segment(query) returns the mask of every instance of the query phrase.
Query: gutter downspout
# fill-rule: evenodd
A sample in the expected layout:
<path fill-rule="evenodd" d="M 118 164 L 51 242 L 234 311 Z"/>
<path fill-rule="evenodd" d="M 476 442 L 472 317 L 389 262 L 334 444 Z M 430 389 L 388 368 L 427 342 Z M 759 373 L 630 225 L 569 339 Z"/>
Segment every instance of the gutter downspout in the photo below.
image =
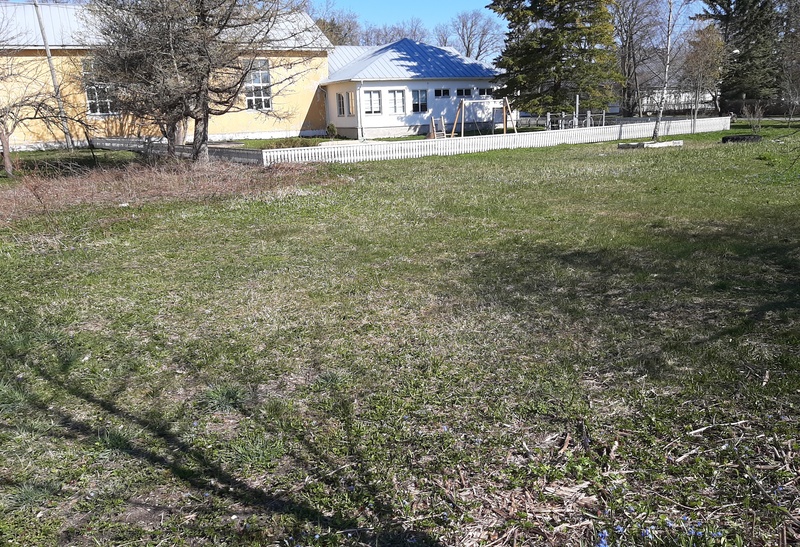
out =
<path fill-rule="evenodd" d="M 362 79 L 358 84 L 356 90 L 356 104 L 357 126 L 358 130 L 359 140 L 365 140 L 364 135 L 362 120 L 362 116 L 360 98 L 361 90 L 363 83 Z"/>
<path fill-rule="evenodd" d="M 62 129 L 65 136 L 67 148 L 70 152 L 73 151 L 74 146 L 67 122 L 67 119 L 61 94 L 60 86 L 58 82 L 57 76 L 53 61 L 51 52 L 47 38 L 45 28 L 38 1 L 33 0 L 33 4 L 35 9 L 46 54 L 56 99 L 58 106 Z"/>

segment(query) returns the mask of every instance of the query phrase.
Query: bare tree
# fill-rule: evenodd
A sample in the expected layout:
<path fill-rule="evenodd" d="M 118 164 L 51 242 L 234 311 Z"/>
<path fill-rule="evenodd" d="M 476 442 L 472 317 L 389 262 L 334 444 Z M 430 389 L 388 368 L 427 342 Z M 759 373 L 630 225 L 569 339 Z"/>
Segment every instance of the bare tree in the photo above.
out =
<path fill-rule="evenodd" d="M 418 18 L 414 18 L 392 25 L 384 25 L 380 26 L 370 25 L 365 26 L 362 35 L 361 44 L 370 46 L 373 45 L 383 45 L 397 41 L 406 38 L 420 42 L 427 42 L 430 38 L 430 34 L 423 21 Z"/>
<path fill-rule="evenodd" d="M 665 0 L 661 24 L 657 25 L 658 31 L 654 37 L 654 50 L 658 52 L 658 57 L 662 65 L 660 97 L 658 99 L 658 111 L 653 133 L 652 141 L 658 141 L 660 128 L 671 80 L 671 68 L 679 48 L 675 47 L 675 41 L 678 36 L 677 22 L 681 17 L 686 5 L 686 0 Z"/>
<path fill-rule="evenodd" d="M 657 0 L 618 0 L 610 4 L 618 47 L 620 71 L 622 76 L 621 93 L 621 109 L 624 115 L 631 116 L 637 113 L 641 116 L 641 89 L 652 77 L 645 68 L 652 59 L 653 51 L 651 44 L 653 32 L 656 26 Z"/>
<path fill-rule="evenodd" d="M 10 28 L 8 19 L 4 19 L 0 24 L 0 144 L 2 148 L 3 169 L 8 175 L 13 175 L 13 165 L 10 153 L 10 142 L 12 134 L 21 127 L 32 127 L 34 124 L 52 132 L 64 121 L 45 67 L 40 58 L 23 57 L 15 46 L 16 38 Z"/>
<path fill-rule="evenodd" d="M 479 10 L 459 12 L 452 20 L 450 25 L 455 37 L 455 48 L 465 56 L 480 61 L 484 61 L 498 54 L 503 44 L 504 33 L 499 23 L 485 11 Z"/>
<path fill-rule="evenodd" d="M 682 80 L 692 92 L 694 97 L 693 104 L 693 116 L 696 117 L 700 104 L 700 97 L 707 92 L 712 95 L 716 111 L 720 113 L 719 96 L 719 85 L 725 60 L 725 48 L 721 33 L 715 24 L 709 24 L 693 30 L 688 37 L 686 54 L 683 59 L 681 70 L 682 74 Z"/>
<path fill-rule="evenodd" d="M 301 76 L 308 57 L 299 53 L 319 48 L 327 42 L 311 19 L 301 11 L 301 5 L 293 0 L 97 0 L 92 0 L 88 6 L 93 32 L 101 38 L 94 57 L 93 79 L 112 83 L 115 97 L 134 114 L 147 113 L 150 118 L 166 126 L 168 135 L 179 120 L 188 117 L 194 120 L 193 157 L 196 161 L 208 162 L 208 127 L 210 116 L 248 107 L 267 112 L 272 97 Z M 253 83 L 258 78 L 259 94 L 248 106 L 239 99 L 245 86 Z M 274 56 L 264 59 L 270 52 L 289 50 L 298 54 Z"/>
<path fill-rule="evenodd" d="M 337 9 L 331 0 L 327 0 L 321 4 L 311 4 L 309 13 L 321 30 L 326 35 L 333 45 L 359 45 L 361 40 L 362 28 L 357 14 L 350 10 Z"/>
<path fill-rule="evenodd" d="M 435 26 L 433 30 L 433 36 L 437 46 L 444 47 L 449 47 L 453 45 L 453 38 L 450 23 L 440 23 Z"/>

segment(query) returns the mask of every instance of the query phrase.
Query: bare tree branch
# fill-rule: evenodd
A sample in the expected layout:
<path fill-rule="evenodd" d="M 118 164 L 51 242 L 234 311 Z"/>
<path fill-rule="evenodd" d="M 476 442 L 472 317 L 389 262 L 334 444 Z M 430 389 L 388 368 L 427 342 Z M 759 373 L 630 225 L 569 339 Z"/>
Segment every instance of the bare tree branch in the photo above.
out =
<path fill-rule="evenodd" d="M 114 96 L 122 110 L 153 121 L 166 128 L 167 137 L 175 133 L 171 129 L 188 117 L 194 120 L 193 158 L 207 162 L 208 125 L 210 116 L 251 107 L 273 114 L 270 99 L 303 76 L 314 53 L 329 44 L 311 19 L 302 12 L 302 4 L 294 0 L 147 0 L 93 0 L 88 6 L 94 31 L 101 36 L 101 43 L 95 52 L 92 80 L 111 83 Z M 268 76 L 268 90 L 248 105 L 240 99 L 247 85 L 263 86 Z M 269 67 L 261 62 L 269 58 Z"/>

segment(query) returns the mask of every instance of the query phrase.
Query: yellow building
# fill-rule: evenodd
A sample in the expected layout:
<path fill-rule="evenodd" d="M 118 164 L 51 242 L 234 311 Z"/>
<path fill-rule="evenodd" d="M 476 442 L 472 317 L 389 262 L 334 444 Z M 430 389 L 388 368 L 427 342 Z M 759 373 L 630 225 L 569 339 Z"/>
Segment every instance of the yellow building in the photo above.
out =
<path fill-rule="evenodd" d="M 67 134 L 77 143 L 85 143 L 87 138 L 105 136 L 159 136 L 159 128 L 116 112 L 108 93 L 108 85 L 85 83 L 87 68 L 91 66 L 91 32 L 82 14 L 84 9 L 79 5 L 0 2 L 0 47 L 3 51 L 0 68 L 0 117 L 12 107 L 17 107 L 17 118 L 23 118 L 10 136 L 10 149 L 23 149 L 66 144 Z M 306 14 L 293 14 L 275 28 L 277 33 L 286 32 L 287 40 L 274 40 L 286 46 L 278 50 L 265 52 L 248 80 L 238 105 L 230 113 L 210 118 L 209 141 L 325 134 L 326 127 L 325 101 L 318 83 L 328 76 L 328 52 L 332 45 Z M 53 94 L 55 88 L 59 90 L 61 111 L 52 113 L 48 124 L 38 119 L 24 120 L 29 115 L 19 106 L 28 98 Z M 292 80 L 280 89 L 271 82 L 283 82 Z M 85 123 L 69 123 L 64 119 L 78 119 Z M 287 70 L 295 71 L 296 78 L 288 78 Z M 191 125 L 187 136 L 193 135 Z"/>

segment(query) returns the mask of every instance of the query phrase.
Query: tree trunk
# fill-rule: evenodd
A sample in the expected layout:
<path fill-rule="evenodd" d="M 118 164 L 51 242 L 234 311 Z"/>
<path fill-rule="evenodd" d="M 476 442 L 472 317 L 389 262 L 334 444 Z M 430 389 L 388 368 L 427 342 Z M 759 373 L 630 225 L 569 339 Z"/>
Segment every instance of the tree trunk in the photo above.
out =
<path fill-rule="evenodd" d="M 194 118 L 195 122 L 192 159 L 197 163 L 205 164 L 209 163 L 208 142 L 208 126 L 209 116 L 207 110 L 206 110 L 203 115 Z"/>
<path fill-rule="evenodd" d="M 167 141 L 167 157 L 172 158 L 176 158 L 176 147 L 175 149 L 177 127 L 177 123 L 173 122 L 167 122 L 166 126 L 164 129 L 164 135 Z"/>
<path fill-rule="evenodd" d="M 667 32 L 666 35 L 667 41 L 665 55 L 664 78 L 661 99 L 660 97 L 658 114 L 654 129 L 652 140 L 658 142 L 661 122 L 662 121 L 669 81 L 669 77 L 671 50 L 671 44 L 673 28 L 673 0 L 668 0 Z"/>
<path fill-rule="evenodd" d="M 4 128 L 0 128 L 0 146 L 2 146 L 3 167 L 8 176 L 13 176 L 13 164 L 11 160 L 10 146 L 9 144 L 10 138 L 8 134 Z"/>
<path fill-rule="evenodd" d="M 176 125 L 175 142 L 176 146 L 185 146 L 186 138 L 188 130 L 188 118 L 183 117 Z"/>
<path fill-rule="evenodd" d="M 173 158 L 177 157 L 177 147 L 185 144 L 188 125 L 188 118 L 181 118 L 180 120 L 168 122 L 162 127 L 162 131 L 167 141 L 167 153 L 168 157 Z"/>
<path fill-rule="evenodd" d="M 209 108 L 209 84 L 210 74 L 205 74 L 201 89 L 197 93 L 195 97 L 197 105 L 194 111 L 193 118 L 195 122 L 194 130 L 192 159 L 197 163 L 205 164 L 209 163 L 208 144 L 208 127 L 210 115 Z"/>

